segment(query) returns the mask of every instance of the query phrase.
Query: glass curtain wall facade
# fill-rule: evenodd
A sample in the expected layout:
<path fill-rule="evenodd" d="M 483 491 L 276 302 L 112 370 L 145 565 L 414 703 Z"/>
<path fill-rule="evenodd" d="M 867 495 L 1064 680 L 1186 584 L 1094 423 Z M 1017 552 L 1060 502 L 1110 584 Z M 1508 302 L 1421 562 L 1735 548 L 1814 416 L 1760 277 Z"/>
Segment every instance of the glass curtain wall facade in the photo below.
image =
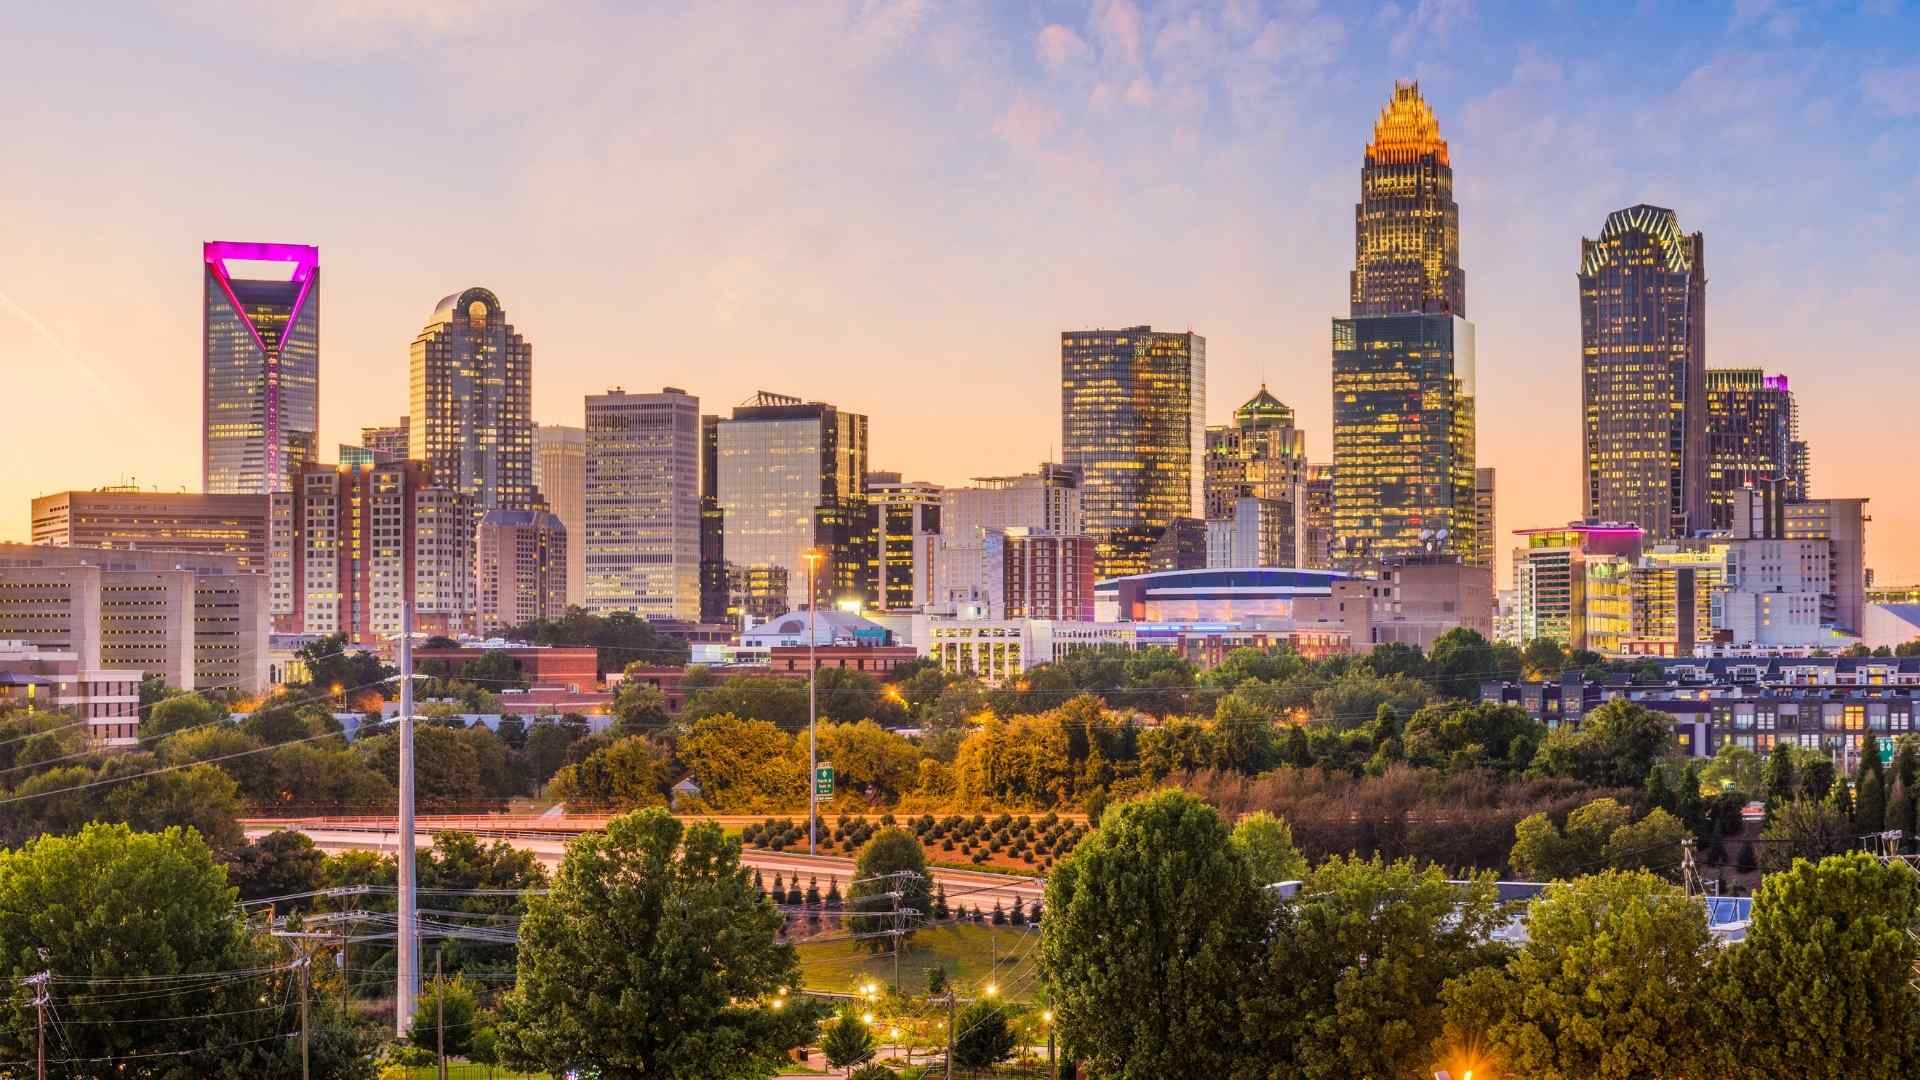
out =
<path fill-rule="evenodd" d="M 1798 436 L 1796 405 L 1786 375 L 1766 375 L 1759 369 L 1708 369 L 1706 375 L 1709 527 L 1715 530 L 1733 529 L 1735 493 L 1747 486 L 1769 480 L 1784 480 L 1787 500 L 1803 501 L 1808 493 L 1808 450 Z"/>
<path fill-rule="evenodd" d="M 1640 524 L 1651 537 L 1680 537 L 1709 526 L 1707 479 L 1704 234 L 1683 234 L 1674 211 L 1642 204 L 1609 214 L 1598 240 L 1583 239 L 1578 279 L 1581 314 L 1586 518 Z"/>
<path fill-rule="evenodd" d="M 1152 548 L 1173 520 L 1192 517 L 1204 502 L 1205 400 L 1205 338 L 1192 332 L 1157 332 L 1144 325 L 1118 330 L 1066 331 L 1061 335 L 1063 463 L 1080 470 L 1083 529 L 1095 542 L 1095 574 L 1102 578 L 1145 572 Z"/>
<path fill-rule="evenodd" d="M 727 581 L 774 581 L 784 574 L 788 610 L 808 604 L 806 551 L 817 548 L 826 554 L 816 576 L 819 601 L 873 603 L 873 533 L 864 484 L 867 468 L 867 418 L 832 406 L 763 392 L 735 410 L 731 418 L 713 420 L 710 448 L 714 483 L 709 528 L 716 530 L 719 558 Z"/>
<path fill-rule="evenodd" d="M 435 485 L 469 495 L 478 513 L 490 508 L 538 509 L 532 476 L 533 426 L 531 418 L 531 346 L 508 322 L 496 295 L 484 288 L 476 287 L 443 298 L 411 347 L 409 458 L 427 462 Z"/>
<path fill-rule="evenodd" d="M 1458 208 L 1453 199 L 1450 153 L 1432 110 L 1413 83 L 1397 83 L 1365 149 L 1356 215 L 1356 259 L 1351 281 L 1351 316 L 1333 321 L 1333 564 L 1342 569 L 1367 570 L 1386 558 L 1441 554 L 1470 562 L 1481 553 L 1476 539 L 1475 382 L 1474 326 L 1465 319 L 1465 276 L 1459 265 Z"/>
<path fill-rule="evenodd" d="M 319 275 L 317 246 L 210 241 L 203 246 L 203 491 L 214 494 L 266 494 L 290 490 L 293 473 L 317 458 L 319 346 Z"/>
<path fill-rule="evenodd" d="M 1307 467 L 1304 432 L 1296 427 L 1294 410 L 1277 400 L 1263 384 L 1258 393 L 1235 411 L 1233 424 L 1208 427 L 1206 435 L 1205 478 L 1205 517 L 1210 522 L 1229 522 L 1241 513 L 1241 500 L 1251 499 L 1259 502 L 1260 561 L 1245 565 L 1298 566 L 1299 562 L 1299 535 L 1303 518 Z"/>
<path fill-rule="evenodd" d="M 698 398 L 676 388 L 664 388 L 660 393 L 630 394 L 617 390 L 585 398 L 584 480 L 586 608 L 597 615 L 624 611 L 655 619 L 698 620 L 700 613 L 700 418 Z"/>
<path fill-rule="evenodd" d="M 585 428 L 542 424 L 536 426 L 533 483 L 551 512 L 561 520 L 568 533 L 566 599 L 568 606 L 584 606 L 586 589 Z"/>

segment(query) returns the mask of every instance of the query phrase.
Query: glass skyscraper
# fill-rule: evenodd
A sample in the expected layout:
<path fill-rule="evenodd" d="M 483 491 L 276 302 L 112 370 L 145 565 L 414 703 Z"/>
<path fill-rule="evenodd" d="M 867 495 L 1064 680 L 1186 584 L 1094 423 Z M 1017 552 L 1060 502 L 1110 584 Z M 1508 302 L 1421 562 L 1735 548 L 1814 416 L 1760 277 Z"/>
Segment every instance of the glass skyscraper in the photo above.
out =
<path fill-rule="evenodd" d="M 698 398 L 672 387 L 658 393 L 629 394 L 619 390 L 585 397 L 585 608 L 597 614 L 625 611 L 657 619 L 697 620 L 700 613 L 700 418 Z"/>
<path fill-rule="evenodd" d="M 441 299 L 427 325 L 412 343 L 408 457 L 428 464 L 434 484 L 470 496 L 478 513 L 488 509 L 538 509 L 532 477 L 533 425 L 531 418 L 531 346 L 507 321 L 497 296 L 485 288 L 474 287 Z"/>
<path fill-rule="evenodd" d="M 1673 210 L 1641 204 L 1610 214 L 1598 240 L 1582 239 L 1578 279 L 1582 330 L 1582 381 L 1584 422 L 1585 516 L 1591 520 L 1639 524 L 1651 539 L 1682 536 L 1709 526 L 1707 477 L 1704 235 L 1683 233 Z"/>
<path fill-rule="evenodd" d="M 203 245 L 203 490 L 215 494 L 259 494 L 290 490 L 292 474 L 316 458 L 318 422 L 319 314 L 318 247 L 288 244 L 210 242 Z"/>
<path fill-rule="evenodd" d="M 723 587 L 741 595 L 728 597 L 724 614 L 736 616 L 757 603 L 756 596 L 784 578 L 786 607 L 793 610 L 808 604 L 806 551 L 819 548 L 826 556 L 816 572 L 818 602 L 874 602 L 872 524 L 864 488 L 868 461 L 867 418 L 826 404 L 763 392 L 733 410 L 731 418 L 710 418 L 703 436 L 711 492 L 701 525 L 712 533 L 701 545 L 718 563 L 701 569 L 711 594 Z"/>
<path fill-rule="evenodd" d="M 1783 480 L 1786 499 L 1797 502 L 1808 498 L 1808 445 L 1798 437 L 1796 405 L 1786 375 L 1766 375 L 1759 369 L 1708 369 L 1706 373 L 1709 527 L 1718 531 L 1734 528 L 1734 494 L 1743 487 L 1766 480 Z"/>
<path fill-rule="evenodd" d="M 1356 209 L 1356 260 L 1351 282 L 1351 316 L 1333 321 L 1333 562 L 1341 569 L 1363 570 L 1386 558 L 1421 554 L 1449 555 L 1470 562 L 1477 554 L 1475 511 L 1475 336 L 1465 314 L 1464 274 L 1459 265 L 1457 205 L 1453 202 L 1450 156 L 1433 113 L 1414 83 L 1397 83 L 1366 147 L 1362 170 L 1362 198 Z"/>
<path fill-rule="evenodd" d="M 1065 331 L 1061 337 L 1062 377 L 1063 463 L 1080 470 L 1083 527 L 1095 543 L 1094 569 L 1100 579 L 1145 572 L 1154 545 L 1174 519 L 1192 518 L 1204 503 L 1205 399 L 1205 338 L 1192 332 L 1157 332 L 1144 325 L 1118 330 Z"/>
<path fill-rule="evenodd" d="M 1257 394 L 1235 411 L 1233 423 L 1206 428 L 1205 479 L 1205 518 L 1214 524 L 1236 518 L 1242 499 L 1259 500 L 1263 539 L 1258 559 L 1238 562 L 1242 566 L 1299 566 L 1307 468 L 1304 431 L 1296 426 L 1294 410 L 1273 396 L 1263 384 Z"/>

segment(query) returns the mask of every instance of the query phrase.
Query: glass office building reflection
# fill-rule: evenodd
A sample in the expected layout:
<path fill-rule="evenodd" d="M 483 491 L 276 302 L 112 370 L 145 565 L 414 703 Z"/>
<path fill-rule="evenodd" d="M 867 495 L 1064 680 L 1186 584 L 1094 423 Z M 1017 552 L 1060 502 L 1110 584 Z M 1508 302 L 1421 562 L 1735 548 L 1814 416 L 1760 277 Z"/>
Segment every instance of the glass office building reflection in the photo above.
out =
<path fill-rule="evenodd" d="M 498 297 L 486 288 L 474 287 L 441 299 L 427 325 L 412 343 L 408 458 L 427 462 L 435 485 L 463 493 L 473 499 L 476 514 L 492 508 L 540 509 L 533 483 L 533 425 L 531 417 L 531 345 L 507 320 Z"/>
<path fill-rule="evenodd" d="M 1095 574 L 1102 578 L 1145 572 L 1155 543 L 1173 520 L 1193 517 L 1204 501 L 1205 404 L 1205 338 L 1192 332 L 1157 332 L 1145 325 L 1116 330 L 1066 331 L 1061 335 L 1063 462 L 1082 471 L 1081 497 L 1084 532 L 1095 540 Z"/>
<path fill-rule="evenodd" d="M 316 458 L 318 422 L 319 298 L 318 247 L 290 244 L 210 242 L 203 245 L 203 491 L 218 494 L 262 494 L 289 490 L 293 473 Z"/>
<path fill-rule="evenodd" d="M 708 568 L 716 583 L 785 580 L 788 610 L 808 604 L 806 551 L 819 548 L 826 556 L 815 577 L 821 603 L 850 600 L 872 604 L 872 528 L 863 486 L 867 468 L 867 418 L 829 405 L 763 392 L 733 410 L 731 418 L 709 418 L 705 449 L 710 480 L 710 511 L 702 525 L 714 532 L 708 551 L 717 553 L 720 565 Z"/>
<path fill-rule="evenodd" d="M 1578 280 L 1582 334 L 1585 518 L 1639 524 L 1651 538 L 1678 537 L 1705 528 L 1709 522 L 1704 324 L 1704 235 L 1683 233 L 1673 210 L 1643 204 L 1610 213 L 1597 240 L 1582 239 Z"/>
<path fill-rule="evenodd" d="M 1464 274 L 1459 265 L 1458 209 L 1452 198 L 1451 156 L 1434 115 L 1414 83 L 1397 83 L 1366 147 L 1362 170 L 1362 198 L 1356 209 L 1356 259 L 1351 281 L 1351 317 L 1333 320 L 1332 562 L 1342 569 L 1366 569 L 1384 558 L 1434 553 L 1472 561 L 1477 555 L 1475 501 L 1475 334 L 1465 315 Z"/>

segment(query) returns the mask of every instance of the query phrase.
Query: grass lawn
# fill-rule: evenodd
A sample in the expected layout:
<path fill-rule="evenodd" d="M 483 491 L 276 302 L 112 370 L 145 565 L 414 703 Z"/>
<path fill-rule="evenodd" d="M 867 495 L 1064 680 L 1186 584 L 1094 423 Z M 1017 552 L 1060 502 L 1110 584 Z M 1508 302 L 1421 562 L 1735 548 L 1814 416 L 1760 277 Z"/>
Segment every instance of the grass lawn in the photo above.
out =
<path fill-rule="evenodd" d="M 965 989 L 983 985 L 992 977 L 1015 1000 L 1025 1000 L 1033 985 L 1037 929 L 965 924 L 946 924 L 916 931 L 899 958 L 900 983 L 912 993 L 924 990 L 926 971 L 937 963 L 943 965 L 949 978 Z M 846 993 L 867 978 L 886 985 L 893 980 L 894 964 L 892 954 L 866 952 L 865 942 L 843 940 L 798 944 L 804 989 Z"/>

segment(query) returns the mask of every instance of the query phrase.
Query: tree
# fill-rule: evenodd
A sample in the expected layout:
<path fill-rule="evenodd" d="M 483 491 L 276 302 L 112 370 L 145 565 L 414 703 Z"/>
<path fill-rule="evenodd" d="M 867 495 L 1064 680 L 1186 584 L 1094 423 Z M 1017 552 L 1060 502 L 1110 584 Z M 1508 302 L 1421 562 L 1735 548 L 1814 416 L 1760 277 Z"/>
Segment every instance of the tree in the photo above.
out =
<path fill-rule="evenodd" d="M 666 1075 L 696 1079 L 772 1075 L 782 1050 L 809 1040 L 816 1014 L 798 1002 L 781 1009 L 768 1004 L 777 991 L 797 984 L 798 961 L 794 948 L 776 941 L 783 917 L 757 890 L 739 860 L 739 846 L 712 823 L 685 826 L 663 810 L 652 809 L 612 819 L 603 833 L 587 833 L 571 842 L 549 895 L 532 897 L 519 931 L 518 984 L 505 1000 L 500 1031 L 504 1059 L 523 1068 L 598 1070 L 611 1076 Z"/>
<path fill-rule="evenodd" d="M 1256 884 L 1264 885 L 1303 879 L 1307 874 L 1309 867 L 1306 859 L 1294 845 L 1291 829 L 1285 820 L 1264 811 L 1258 811 L 1241 817 L 1231 833 L 1232 842 L 1245 861 Z"/>
<path fill-rule="evenodd" d="M 1536 638 L 1526 643 L 1521 652 L 1523 675 L 1531 681 L 1540 681 L 1557 678 L 1568 661 L 1568 654 L 1559 642 L 1550 638 Z"/>
<path fill-rule="evenodd" d="M 528 774 L 535 784 L 546 784 L 567 761 L 568 751 L 572 744 L 586 734 L 585 723 L 573 724 L 542 717 L 528 729 L 525 737 L 524 758 Z"/>
<path fill-rule="evenodd" d="M 665 805 L 668 774 L 665 757 L 646 735 L 629 735 L 593 752 L 577 765 L 563 766 L 552 779 L 549 795 L 568 803 L 570 808 L 588 811 L 615 812 Z"/>
<path fill-rule="evenodd" d="M 534 854 L 498 839 L 486 844 L 470 832 L 447 830 L 435 834 L 433 844 L 416 855 L 417 880 L 422 888 L 436 890 L 433 907 L 456 912 L 462 921 L 496 925 L 508 924 L 523 918 L 527 908 L 527 891 L 545 888 L 548 882 L 547 872 Z M 442 945 L 445 973 L 497 974 L 514 970 L 513 945 L 458 937 Z"/>
<path fill-rule="evenodd" d="M 85 975 L 123 989 L 76 992 L 54 988 L 61 1024 L 60 1057 L 122 1060 L 137 1055 L 178 1054 L 165 1060 L 169 1076 L 248 1076 L 221 1048 L 284 1030 L 284 1014 L 259 1009 L 263 992 L 280 1001 L 280 985 L 258 979 L 186 978 L 197 973 L 257 971 L 273 960 L 248 937 L 233 889 L 205 843 L 189 829 L 137 834 L 124 825 L 95 825 L 69 837 L 43 836 L 16 850 L 0 852 L 0 942 L 0 974 L 11 986 L 42 970 Z M 16 1006 L 0 1012 L 0 1049 L 10 1061 L 35 1058 L 34 1010 Z M 124 990 L 129 986 L 146 987 L 137 994 Z"/>
<path fill-rule="evenodd" d="M 1531 770 L 1541 775 L 1570 777 L 1594 786 L 1641 788 L 1655 762 L 1673 752 L 1672 717 L 1623 699 L 1610 700 L 1585 715 L 1577 727 L 1563 726 L 1552 731 L 1533 760 Z"/>
<path fill-rule="evenodd" d="M 842 1011 L 836 1020 L 825 1028 L 821 1046 L 828 1065 L 833 1068 L 848 1070 L 871 1059 L 877 1050 L 877 1043 L 868 1024 L 851 1009 Z"/>
<path fill-rule="evenodd" d="M 904 828 L 890 827 L 878 831 L 861 850 L 848 892 L 848 906 L 854 914 L 848 917 L 849 928 L 855 933 L 875 933 L 896 928 L 893 902 L 886 894 L 899 891 L 898 908 L 915 911 L 920 918 L 905 920 L 904 925 L 911 928 L 933 910 L 932 883 L 921 843 Z M 877 950 L 885 939 L 871 937 L 870 941 Z M 904 937 L 895 946 L 904 945 Z"/>
<path fill-rule="evenodd" d="M 326 857 L 304 833 L 280 829 L 250 842 L 226 855 L 228 881 L 235 885 L 242 900 L 255 900 L 315 891 L 322 888 Z M 283 908 L 306 907 L 309 901 L 285 901 Z"/>
<path fill-rule="evenodd" d="M 481 763 L 475 742 L 464 732 L 433 725 L 416 724 L 414 734 L 415 793 L 420 803 L 430 807 L 468 806 L 487 800 L 491 793 L 482 784 Z M 355 739 L 353 746 L 362 759 L 390 782 L 398 785 L 398 734 L 390 733 Z"/>
<path fill-rule="evenodd" d="M 1598 869 L 1607 862 L 1607 844 L 1615 832 L 1631 821 L 1631 809 L 1615 799 L 1604 797 L 1586 803 L 1569 813 L 1564 829 L 1557 829 L 1545 813 L 1535 813 L 1515 825 L 1516 840 L 1508 858 L 1514 872 L 1524 878 L 1543 880 L 1572 877 Z"/>
<path fill-rule="evenodd" d="M 1491 644 L 1476 631 L 1463 627 L 1456 627 L 1438 635 L 1428 652 L 1428 666 L 1434 689 L 1443 696 L 1464 699 L 1477 698 L 1481 682 L 1498 677 L 1494 672 L 1495 661 Z"/>
<path fill-rule="evenodd" d="M 748 676 L 732 676 L 711 688 L 690 692 L 682 712 L 682 721 L 690 723 L 709 717 L 724 715 L 765 722 L 790 731 L 804 727 L 807 721 L 807 683 L 803 680 L 770 675 Z"/>
<path fill-rule="evenodd" d="M 1246 1034 L 1220 1017 L 1236 1016 L 1260 966 L 1258 957 L 1273 910 L 1213 808 L 1183 792 L 1167 792 L 1109 809 L 1101 826 L 1049 875 L 1040 944 L 1040 969 L 1054 993 L 1054 1009 L 1061 1034 L 1098 1075 L 1125 1078 L 1228 1074 L 1244 1057 Z"/>
<path fill-rule="evenodd" d="M 1786 869 L 1797 859 L 1817 860 L 1848 850 L 1853 843 L 1851 818 L 1827 803 L 1801 797 L 1777 807 L 1762 834 L 1761 867 L 1771 873 Z"/>
<path fill-rule="evenodd" d="M 1528 940 L 1504 968 L 1484 968 L 1449 984 L 1442 993 L 1447 1016 L 1442 1039 L 1483 1046 L 1503 1061 L 1500 1075 L 1539 1077 L 1551 1080 L 1624 1080 L 1648 1076 L 1681 1077 L 1708 1075 L 1709 1043 L 1719 1037 L 1702 1005 L 1712 989 L 1713 942 L 1700 905 L 1687 902 L 1678 889 L 1645 872 L 1610 871 L 1549 887 L 1530 907 Z M 1443 1057 L 1455 1048 L 1441 1046 L 1434 1056 Z"/>
<path fill-rule="evenodd" d="M 479 1014 L 478 1000 L 473 987 L 457 975 L 450 979 L 429 980 L 421 989 L 416 1009 L 408 1028 L 408 1038 L 414 1046 L 434 1050 L 443 1037 L 445 1053 L 450 1057 L 466 1057 L 472 1045 L 472 1037 L 478 1029 L 476 1019 Z"/>
<path fill-rule="evenodd" d="M 1607 865 L 1618 870 L 1645 870 L 1657 873 L 1669 873 L 1680 865 L 1682 841 L 1694 839 L 1694 831 L 1665 809 L 1655 808 L 1639 821 L 1616 829 L 1606 842 L 1605 851 Z"/>
<path fill-rule="evenodd" d="M 1806 761 L 1800 771 L 1800 789 L 1803 794 L 1815 800 L 1825 799 L 1833 787 L 1836 777 L 1836 769 L 1830 757 L 1821 754 Z"/>
<path fill-rule="evenodd" d="M 1912 1076 L 1920 1069 L 1920 995 L 1910 981 L 1918 951 L 1909 930 L 1920 902 L 1920 877 L 1904 864 L 1883 864 L 1867 853 L 1854 852 L 1796 864 L 1764 879 L 1755 898 L 1746 937 L 1721 956 L 1715 996 L 1725 1015 L 1715 1027 L 1730 1042 L 1726 1050 L 1742 1076 L 1842 1076 L 1881 1080 Z"/>
<path fill-rule="evenodd" d="M 395 669 L 386 666 L 366 650 L 350 648 L 345 633 L 336 633 L 310 642 L 296 650 L 296 658 L 305 667 L 308 674 L 307 684 L 324 692 L 349 694 L 362 690 L 379 688 L 395 674 Z"/>
<path fill-rule="evenodd" d="M 1790 801 L 1797 792 L 1796 779 L 1792 748 L 1783 743 L 1768 755 L 1764 778 L 1765 799 L 1770 808 L 1775 804 Z"/>
<path fill-rule="evenodd" d="M 1271 1043 L 1260 1059 L 1292 1066 L 1274 1074 L 1331 1079 L 1359 1076 L 1408 1076 L 1420 1071 L 1441 1018 L 1439 995 L 1445 982 L 1502 958 L 1502 947 L 1489 944 L 1490 933 L 1500 925 L 1500 908 L 1491 873 L 1457 889 L 1438 866 L 1422 868 L 1410 860 L 1390 862 L 1337 856 L 1318 867 L 1303 884 L 1270 947 L 1267 973 L 1270 989 L 1252 1004 L 1247 1026 L 1269 1033 Z"/>
<path fill-rule="evenodd" d="M 1410 716 L 1431 702 L 1432 696 L 1426 685 L 1402 675 L 1378 677 L 1365 670 L 1349 671 L 1315 692 L 1312 698 L 1312 718 L 1336 730 L 1350 730 L 1376 719 L 1383 704 L 1390 706 L 1395 714 L 1404 717 Z"/>
<path fill-rule="evenodd" d="M 676 753 L 701 789 L 705 800 L 714 810 L 724 812 L 789 810 L 806 802 L 805 758 L 794 753 L 794 741 L 771 722 L 722 713 L 695 718 L 677 741 Z"/>
<path fill-rule="evenodd" d="M 953 1063 L 968 1069 L 982 1069 L 995 1065 L 1012 1054 L 1016 1044 L 1016 1037 L 1003 1007 L 991 999 L 983 999 L 974 1002 L 956 1017 L 953 1044 Z"/>
<path fill-rule="evenodd" d="M 144 719 L 139 726 L 139 737 L 145 741 L 186 729 L 206 727 L 227 720 L 227 709 L 193 693 L 175 693 L 148 708 Z"/>
<path fill-rule="evenodd" d="M 665 730 L 669 722 L 665 695 L 656 687 L 637 678 L 635 672 L 645 664 L 637 662 L 627 668 L 627 676 L 615 696 L 611 709 L 615 719 L 613 730 L 617 736 L 657 733 Z"/>
<path fill-rule="evenodd" d="M 1476 767 L 1489 766 L 1508 774 L 1524 770 L 1548 732 L 1544 724 L 1532 719 L 1518 706 L 1484 702 L 1447 702 L 1426 707 L 1413 714 L 1405 728 L 1406 758 L 1414 764 L 1443 767 L 1464 759 Z"/>

